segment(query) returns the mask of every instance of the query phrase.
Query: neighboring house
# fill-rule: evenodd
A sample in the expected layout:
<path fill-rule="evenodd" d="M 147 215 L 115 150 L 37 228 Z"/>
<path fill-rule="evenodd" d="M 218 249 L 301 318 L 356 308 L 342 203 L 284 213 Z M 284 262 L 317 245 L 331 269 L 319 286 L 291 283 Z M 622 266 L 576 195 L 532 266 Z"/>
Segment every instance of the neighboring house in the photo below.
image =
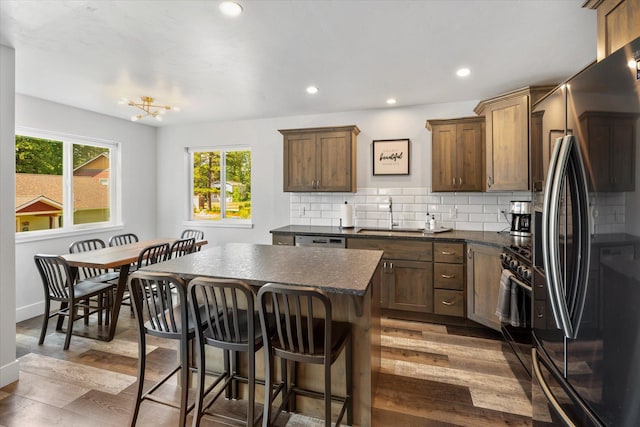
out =
<path fill-rule="evenodd" d="M 16 173 L 16 199 L 15 203 L 16 221 L 16 232 L 58 228 L 62 226 L 63 210 L 63 177 L 59 175 L 29 174 Z M 74 191 L 73 210 L 74 224 L 108 221 L 110 216 L 109 207 L 109 165 L 108 156 L 100 155 L 80 166 L 74 170 L 73 187 Z"/>

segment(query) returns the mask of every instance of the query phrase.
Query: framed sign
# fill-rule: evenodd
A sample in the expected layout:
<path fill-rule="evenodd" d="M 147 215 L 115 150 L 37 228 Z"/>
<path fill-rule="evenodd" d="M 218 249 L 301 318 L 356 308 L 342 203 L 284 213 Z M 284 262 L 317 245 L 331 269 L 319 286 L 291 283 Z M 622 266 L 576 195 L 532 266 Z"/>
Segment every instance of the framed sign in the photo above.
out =
<path fill-rule="evenodd" d="M 394 139 L 392 140 L 373 140 L 372 146 L 373 160 L 373 175 L 409 175 L 410 155 L 410 139 Z"/>

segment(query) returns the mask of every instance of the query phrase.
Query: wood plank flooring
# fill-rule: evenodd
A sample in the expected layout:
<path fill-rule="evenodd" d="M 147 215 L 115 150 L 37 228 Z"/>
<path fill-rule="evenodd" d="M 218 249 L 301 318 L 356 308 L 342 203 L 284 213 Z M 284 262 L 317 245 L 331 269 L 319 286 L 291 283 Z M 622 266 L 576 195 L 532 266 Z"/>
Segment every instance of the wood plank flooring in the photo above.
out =
<path fill-rule="evenodd" d="M 499 334 L 483 328 L 457 327 L 384 318 L 382 322 L 382 370 L 374 403 L 373 426 L 531 426 L 530 379 Z M 137 346 L 135 326 L 128 310 L 122 310 L 115 339 L 109 343 L 73 336 L 69 351 L 61 350 L 65 335 L 55 331 L 52 321 L 44 345 L 37 345 L 42 318 L 30 319 L 17 325 L 17 355 L 20 359 L 20 380 L 0 389 L 0 427 L 43 426 L 121 426 L 127 424 L 134 397 L 137 368 Z M 157 381 L 166 370 L 174 365 L 177 357 L 174 343 L 151 339 L 146 350 L 149 382 Z M 138 426 L 177 426 L 177 410 L 146 401 L 142 406 Z M 280 425 L 292 427 L 321 426 L 320 421 L 294 414 L 280 417 Z M 215 412 L 243 416 L 245 409 L 241 402 L 223 401 L 216 405 Z M 216 417 L 206 417 L 201 426 L 236 426 L 240 423 Z M 175 382 L 160 389 L 165 397 L 175 397 L 177 388 Z"/>

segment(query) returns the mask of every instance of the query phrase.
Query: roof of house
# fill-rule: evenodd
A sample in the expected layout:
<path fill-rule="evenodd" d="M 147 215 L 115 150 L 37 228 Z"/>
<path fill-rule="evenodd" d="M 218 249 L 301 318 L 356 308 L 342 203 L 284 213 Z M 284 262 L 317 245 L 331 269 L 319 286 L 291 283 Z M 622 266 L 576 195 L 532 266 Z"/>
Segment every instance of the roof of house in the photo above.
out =
<path fill-rule="evenodd" d="M 27 174 L 22 174 L 18 173 L 16 176 L 16 202 L 15 200 L 16 211 L 25 208 L 43 197 L 62 206 L 62 200 L 63 180 L 61 175 Z M 100 180 L 89 176 L 74 176 L 74 209 L 96 209 L 109 207 L 109 186 L 101 183 Z"/>

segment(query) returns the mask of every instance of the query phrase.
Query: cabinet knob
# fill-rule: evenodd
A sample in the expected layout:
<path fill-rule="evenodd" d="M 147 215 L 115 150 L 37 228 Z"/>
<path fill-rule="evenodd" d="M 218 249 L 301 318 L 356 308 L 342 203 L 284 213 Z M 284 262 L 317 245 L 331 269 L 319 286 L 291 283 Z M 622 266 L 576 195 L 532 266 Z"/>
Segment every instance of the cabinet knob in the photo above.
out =
<path fill-rule="evenodd" d="M 471 248 L 468 248 L 467 253 L 468 259 L 472 259 L 472 252 Z"/>
<path fill-rule="evenodd" d="M 490 188 L 491 188 L 492 184 L 492 177 L 488 176 L 490 177 L 487 177 L 487 187 Z"/>
<path fill-rule="evenodd" d="M 459 182 L 459 186 L 462 186 L 462 177 L 460 177 L 458 178 Z"/>
<path fill-rule="evenodd" d="M 455 278 L 455 275 L 451 275 L 441 274 L 441 277 L 447 279 L 451 279 Z"/>
<path fill-rule="evenodd" d="M 443 251 L 441 251 L 441 254 L 444 255 L 455 255 L 455 252 Z"/>
<path fill-rule="evenodd" d="M 442 300 L 441 303 L 446 306 L 451 306 L 455 304 L 455 302 L 453 301 Z"/>
<path fill-rule="evenodd" d="M 454 176 L 452 179 L 452 186 L 455 187 L 456 183 L 455 178 Z"/>

